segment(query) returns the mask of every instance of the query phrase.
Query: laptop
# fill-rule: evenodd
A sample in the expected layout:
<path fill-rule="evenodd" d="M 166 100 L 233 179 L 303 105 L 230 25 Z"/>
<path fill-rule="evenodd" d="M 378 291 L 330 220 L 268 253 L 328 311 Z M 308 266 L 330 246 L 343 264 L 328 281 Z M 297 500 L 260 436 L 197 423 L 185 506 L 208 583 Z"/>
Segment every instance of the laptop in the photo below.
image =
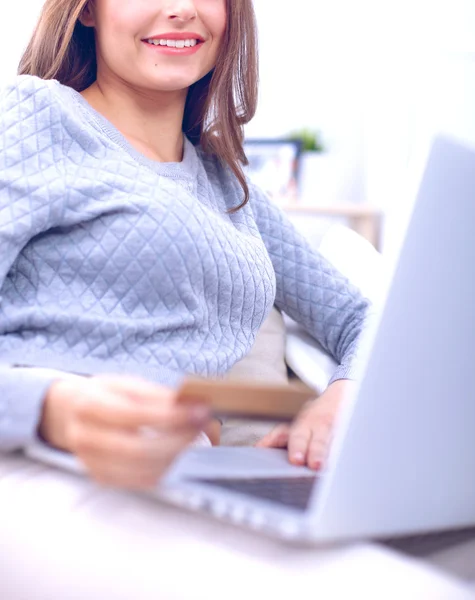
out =
<path fill-rule="evenodd" d="M 309 544 L 323 544 L 364 538 L 383 539 L 444 530 L 456 530 L 475 526 L 475 386 L 472 375 L 475 361 L 475 151 L 448 138 L 438 137 L 433 141 L 413 212 L 387 298 L 361 372 L 357 392 L 343 405 L 326 469 L 319 473 L 289 464 L 285 450 L 254 448 L 191 448 L 182 454 L 153 494 L 158 499 L 288 541 Z M 27 450 L 28 455 L 70 470 L 82 470 L 78 462 L 70 456 L 36 444 Z"/>

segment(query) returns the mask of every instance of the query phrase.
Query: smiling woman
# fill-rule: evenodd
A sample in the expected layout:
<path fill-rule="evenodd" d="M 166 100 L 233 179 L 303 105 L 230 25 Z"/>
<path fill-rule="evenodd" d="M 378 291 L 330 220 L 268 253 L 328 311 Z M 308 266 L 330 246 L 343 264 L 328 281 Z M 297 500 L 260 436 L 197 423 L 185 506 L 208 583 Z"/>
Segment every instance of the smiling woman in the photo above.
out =
<path fill-rule="evenodd" d="M 184 406 L 178 389 L 185 376 L 222 377 L 250 351 L 259 330 L 274 304 L 304 326 L 339 363 L 327 392 L 299 416 L 294 427 L 263 438 L 265 446 L 288 445 L 289 460 L 317 468 L 324 458 L 334 416 L 352 373 L 369 304 L 354 287 L 305 241 L 275 204 L 244 176 L 243 126 L 254 115 L 257 93 L 257 45 L 252 0 L 46 0 L 39 22 L 21 62 L 20 76 L 0 92 L 0 447 L 4 451 L 25 447 L 38 436 L 51 445 L 75 454 L 93 478 L 109 485 L 138 489 L 153 487 L 180 451 L 196 440 L 219 443 L 219 423 L 211 417 L 202 397 L 196 406 Z"/>
<path fill-rule="evenodd" d="M 151 101 L 145 110 L 149 115 L 152 106 L 163 106 L 166 91 L 166 104 L 182 107 L 181 114 L 175 110 L 173 121 L 181 120 L 183 131 L 191 142 L 218 156 L 235 174 L 244 192 L 244 203 L 249 199 L 249 190 L 242 168 L 247 163 L 243 148 L 242 126 L 251 120 L 256 111 L 258 73 L 256 24 L 251 0 L 182 0 L 170 2 L 141 0 L 47 0 L 34 33 L 20 64 L 19 73 L 57 80 L 83 94 L 90 104 L 104 114 L 125 134 L 119 115 L 129 108 L 127 97 L 136 99 L 130 88 L 138 90 Z M 170 150 L 158 152 L 149 142 L 139 142 L 135 136 L 128 141 L 150 157 L 168 162 L 182 159 L 175 154 L 182 152 L 182 140 L 171 142 Z M 116 101 L 112 110 L 105 98 L 108 93 L 122 99 L 122 107 Z M 163 127 L 153 132 L 147 122 L 148 137 L 164 137 Z"/>

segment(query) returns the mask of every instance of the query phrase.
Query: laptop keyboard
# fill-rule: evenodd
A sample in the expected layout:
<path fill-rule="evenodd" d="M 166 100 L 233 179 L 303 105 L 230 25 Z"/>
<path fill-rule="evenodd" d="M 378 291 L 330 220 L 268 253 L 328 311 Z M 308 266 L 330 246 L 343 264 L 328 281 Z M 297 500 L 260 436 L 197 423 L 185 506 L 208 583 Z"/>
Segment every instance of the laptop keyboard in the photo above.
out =
<path fill-rule="evenodd" d="M 194 479 L 197 482 L 203 483 L 246 495 L 270 501 L 296 509 L 303 511 L 307 509 L 311 495 L 317 476 L 307 476 L 305 477 L 277 478 L 249 478 L 245 479 L 239 478 L 234 479 L 230 478 Z"/>

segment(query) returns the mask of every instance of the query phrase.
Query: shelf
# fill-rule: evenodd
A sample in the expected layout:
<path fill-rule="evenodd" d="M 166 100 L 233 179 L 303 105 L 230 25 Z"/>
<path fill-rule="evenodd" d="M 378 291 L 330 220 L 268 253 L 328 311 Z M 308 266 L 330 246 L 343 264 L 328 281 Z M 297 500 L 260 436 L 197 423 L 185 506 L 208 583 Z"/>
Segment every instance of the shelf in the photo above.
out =
<path fill-rule="evenodd" d="M 282 210 L 289 214 L 298 215 L 307 215 L 315 217 L 326 217 L 343 218 L 347 220 L 349 227 L 370 242 L 377 250 L 381 250 L 381 234 L 383 211 L 379 208 L 369 205 L 358 204 L 318 205 L 300 204 L 296 202 L 280 204 Z"/>
<path fill-rule="evenodd" d="M 349 204 L 345 205 L 316 205 L 293 203 L 280 205 L 283 211 L 288 212 L 321 215 L 337 216 L 357 218 L 365 218 L 369 217 L 382 216 L 382 209 L 368 205 Z"/>

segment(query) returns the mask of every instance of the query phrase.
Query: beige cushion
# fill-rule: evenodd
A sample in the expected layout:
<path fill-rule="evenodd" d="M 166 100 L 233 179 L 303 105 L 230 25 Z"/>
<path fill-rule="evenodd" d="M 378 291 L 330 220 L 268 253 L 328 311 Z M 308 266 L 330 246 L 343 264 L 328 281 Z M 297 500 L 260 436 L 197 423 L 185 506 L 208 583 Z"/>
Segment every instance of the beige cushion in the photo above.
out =
<path fill-rule="evenodd" d="M 287 370 L 285 359 L 285 349 L 286 341 L 285 326 L 282 314 L 274 307 L 260 329 L 250 352 L 229 371 L 228 378 L 235 381 L 245 381 L 266 382 L 276 384 L 288 384 Z M 254 422 L 245 420 L 229 419 L 223 425 L 221 439 L 221 444 L 225 446 L 242 446 L 253 445 L 267 433 L 276 424 L 272 422 Z"/>
<path fill-rule="evenodd" d="M 274 307 L 260 328 L 254 344 L 250 352 L 229 371 L 228 378 L 237 381 L 241 380 L 284 384 L 288 382 L 287 371 L 285 360 L 285 350 L 286 340 L 285 325 L 282 314 Z"/>

